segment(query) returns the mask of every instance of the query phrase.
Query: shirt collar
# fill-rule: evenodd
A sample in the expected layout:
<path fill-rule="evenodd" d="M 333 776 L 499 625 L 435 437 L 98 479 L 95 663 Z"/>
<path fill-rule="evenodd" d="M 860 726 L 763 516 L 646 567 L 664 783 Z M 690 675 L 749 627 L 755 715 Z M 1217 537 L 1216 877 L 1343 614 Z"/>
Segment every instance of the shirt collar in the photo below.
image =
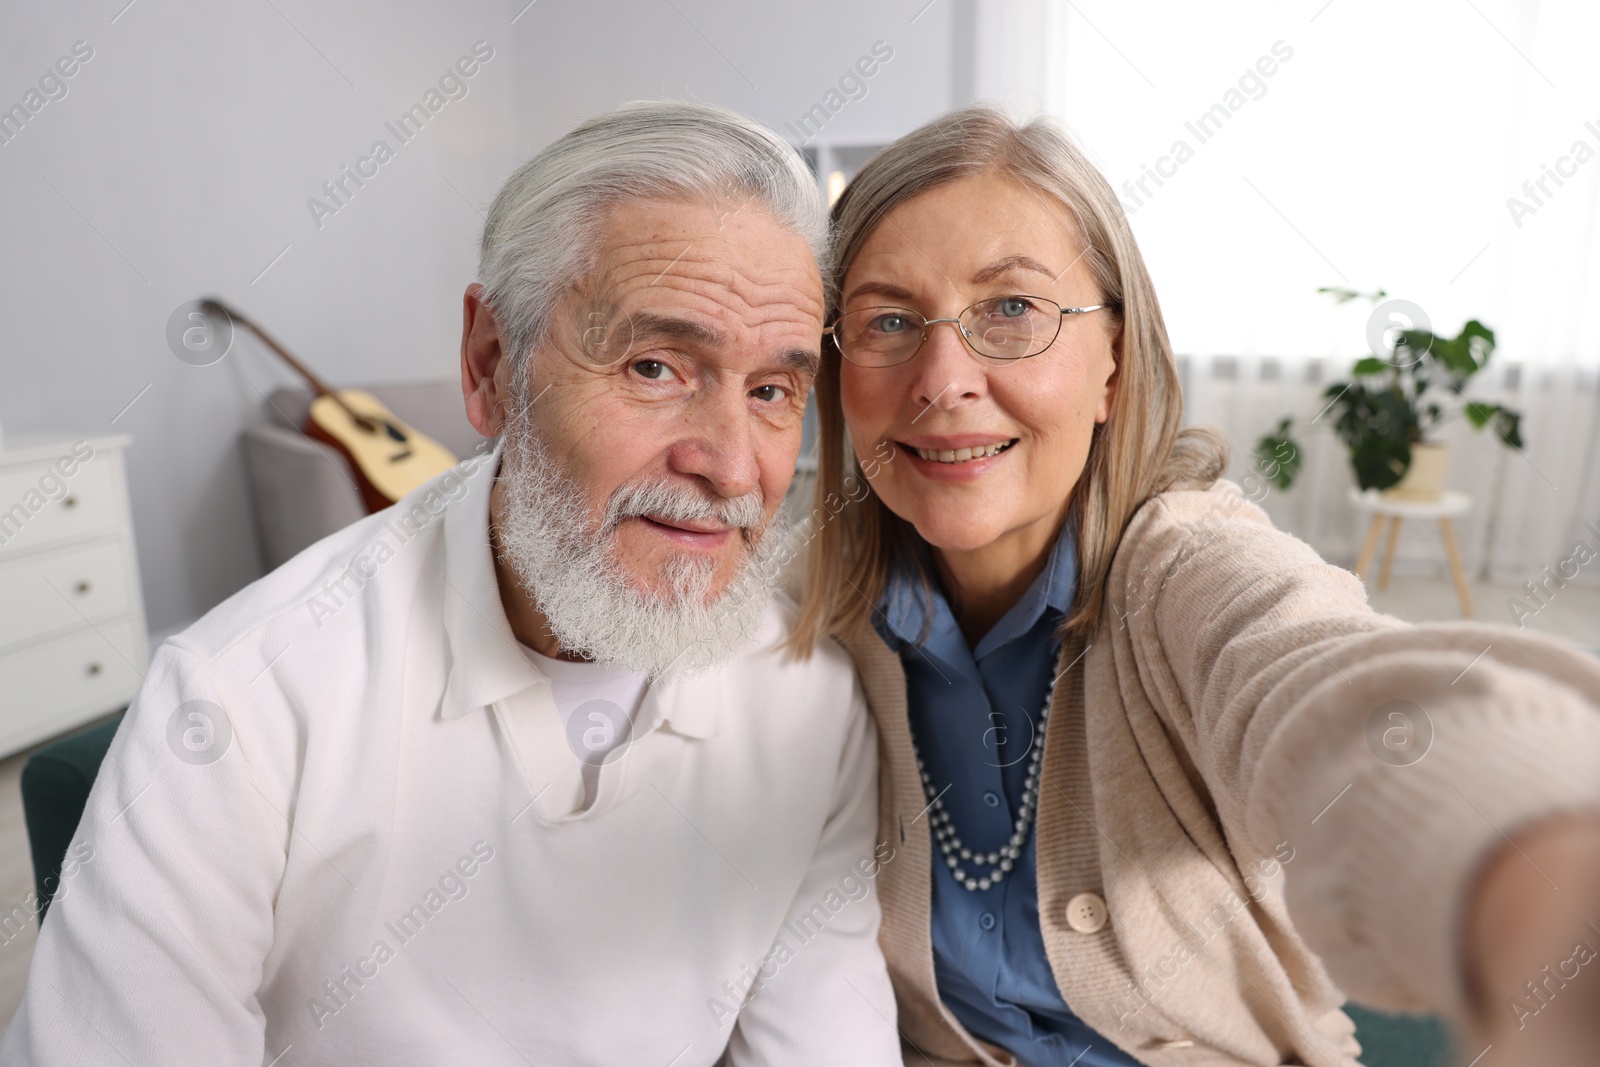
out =
<path fill-rule="evenodd" d="M 1070 608 L 1076 590 L 1077 554 L 1075 512 L 1070 512 L 1053 546 L 1045 567 L 1021 597 L 980 641 L 973 651 L 974 658 L 979 658 L 1031 630 L 1049 610 L 1065 615 Z M 943 610 L 945 599 L 936 581 L 931 591 L 938 604 L 931 602 L 924 595 L 912 561 L 900 560 L 893 565 L 881 608 L 883 627 L 904 643 L 918 644 L 926 621 L 932 616 L 929 641 L 937 636 L 948 609 Z M 926 546 L 919 542 L 917 549 L 928 574 L 933 574 Z"/>
<path fill-rule="evenodd" d="M 679 735 L 702 739 L 718 734 L 722 701 L 722 669 L 715 668 L 669 682 L 655 681 L 648 687 L 640 709 L 641 725 L 645 732 L 657 724 Z"/>
<path fill-rule="evenodd" d="M 498 442 L 491 455 L 468 460 L 456 469 L 466 482 L 466 494 L 446 508 L 443 520 L 445 559 L 443 618 L 451 660 L 441 713 L 442 718 L 456 718 L 538 685 L 548 685 L 548 680 L 519 649 L 501 600 L 489 534 L 490 501 L 504 445 Z"/>
<path fill-rule="evenodd" d="M 458 718 L 536 687 L 549 687 L 549 680 L 521 650 L 505 613 L 495 569 L 489 531 L 491 495 L 502 457 L 503 441 L 489 455 L 468 460 L 412 494 L 406 500 L 426 502 L 429 490 L 445 498 L 443 523 L 445 575 L 443 618 L 451 663 L 439 716 L 446 719 Z M 720 671 L 714 670 L 680 680 L 651 682 L 641 709 L 641 727 L 659 724 L 687 737 L 708 738 L 718 733 L 721 703 Z M 453 503 L 444 482 L 454 474 L 466 484 Z"/>

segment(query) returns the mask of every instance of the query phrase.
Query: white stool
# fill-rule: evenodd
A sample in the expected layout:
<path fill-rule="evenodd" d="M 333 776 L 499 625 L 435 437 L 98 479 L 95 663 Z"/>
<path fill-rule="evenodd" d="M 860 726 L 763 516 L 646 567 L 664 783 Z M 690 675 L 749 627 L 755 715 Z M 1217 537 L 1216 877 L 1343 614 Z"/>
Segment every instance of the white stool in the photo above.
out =
<path fill-rule="evenodd" d="M 1352 502 L 1362 509 L 1372 511 L 1374 515 L 1354 571 L 1363 581 L 1377 546 L 1385 519 L 1389 521 L 1389 535 L 1378 580 L 1378 590 L 1387 590 L 1401 524 L 1404 518 L 1437 518 L 1457 593 L 1465 616 L 1472 616 L 1471 603 L 1450 519 L 1470 511 L 1471 498 L 1467 493 L 1445 489 L 1437 501 L 1420 501 L 1390 498 L 1375 490 L 1362 491 L 1352 488 L 1350 494 Z"/>

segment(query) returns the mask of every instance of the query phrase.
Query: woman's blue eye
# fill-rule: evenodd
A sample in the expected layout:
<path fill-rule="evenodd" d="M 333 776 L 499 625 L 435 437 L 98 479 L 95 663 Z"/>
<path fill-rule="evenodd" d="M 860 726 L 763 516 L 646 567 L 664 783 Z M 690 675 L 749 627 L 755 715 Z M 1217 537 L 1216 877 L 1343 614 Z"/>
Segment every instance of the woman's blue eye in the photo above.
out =
<path fill-rule="evenodd" d="M 887 314 L 876 317 L 871 323 L 871 327 L 875 332 L 884 333 L 897 333 L 909 328 L 909 324 L 905 316 L 897 314 Z"/>
<path fill-rule="evenodd" d="M 1006 317 L 1019 317 L 1028 313 L 1031 309 L 1031 302 L 1021 297 L 1004 298 L 1000 303 L 1000 313 Z"/>

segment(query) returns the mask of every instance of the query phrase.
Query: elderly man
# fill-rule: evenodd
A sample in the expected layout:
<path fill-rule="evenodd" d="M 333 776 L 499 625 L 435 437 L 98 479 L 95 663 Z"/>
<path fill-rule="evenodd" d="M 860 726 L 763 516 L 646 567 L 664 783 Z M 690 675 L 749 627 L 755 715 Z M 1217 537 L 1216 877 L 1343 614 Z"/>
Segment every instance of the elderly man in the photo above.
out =
<path fill-rule="evenodd" d="M 466 292 L 461 368 L 469 419 L 500 444 L 383 512 L 330 537 L 233 597 L 161 649 L 97 780 L 74 845 L 93 848 L 43 924 L 24 1002 L 0 1049 L 5 1064 L 515 1064 L 900 1063 L 893 997 L 875 940 L 879 917 L 871 880 L 894 851 L 875 844 L 875 738 L 850 664 L 836 647 L 800 663 L 780 652 L 794 607 L 769 593 L 780 545 L 772 527 L 798 454 L 803 405 L 820 357 L 824 217 L 815 183 L 795 153 L 769 132 L 719 108 L 667 103 L 630 106 L 583 124 L 513 174 L 494 203 L 483 238 L 481 279 Z"/>

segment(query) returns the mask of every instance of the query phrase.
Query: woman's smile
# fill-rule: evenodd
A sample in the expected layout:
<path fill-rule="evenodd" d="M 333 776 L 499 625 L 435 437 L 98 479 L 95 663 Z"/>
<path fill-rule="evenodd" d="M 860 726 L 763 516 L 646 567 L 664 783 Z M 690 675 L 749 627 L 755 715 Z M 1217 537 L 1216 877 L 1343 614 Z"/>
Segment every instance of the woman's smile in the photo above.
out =
<path fill-rule="evenodd" d="M 910 450 L 924 460 L 948 464 L 961 464 L 998 455 L 1014 446 L 1020 439 L 1015 437 L 996 437 L 992 435 L 963 435 L 949 437 L 905 439 L 898 442 L 901 447 Z"/>
<path fill-rule="evenodd" d="M 970 434 L 947 437 L 921 437 L 896 442 L 898 449 L 907 459 L 910 468 L 923 478 L 936 482 L 972 482 L 987 476 L 1012 460 L 1020 438 Z"/>

